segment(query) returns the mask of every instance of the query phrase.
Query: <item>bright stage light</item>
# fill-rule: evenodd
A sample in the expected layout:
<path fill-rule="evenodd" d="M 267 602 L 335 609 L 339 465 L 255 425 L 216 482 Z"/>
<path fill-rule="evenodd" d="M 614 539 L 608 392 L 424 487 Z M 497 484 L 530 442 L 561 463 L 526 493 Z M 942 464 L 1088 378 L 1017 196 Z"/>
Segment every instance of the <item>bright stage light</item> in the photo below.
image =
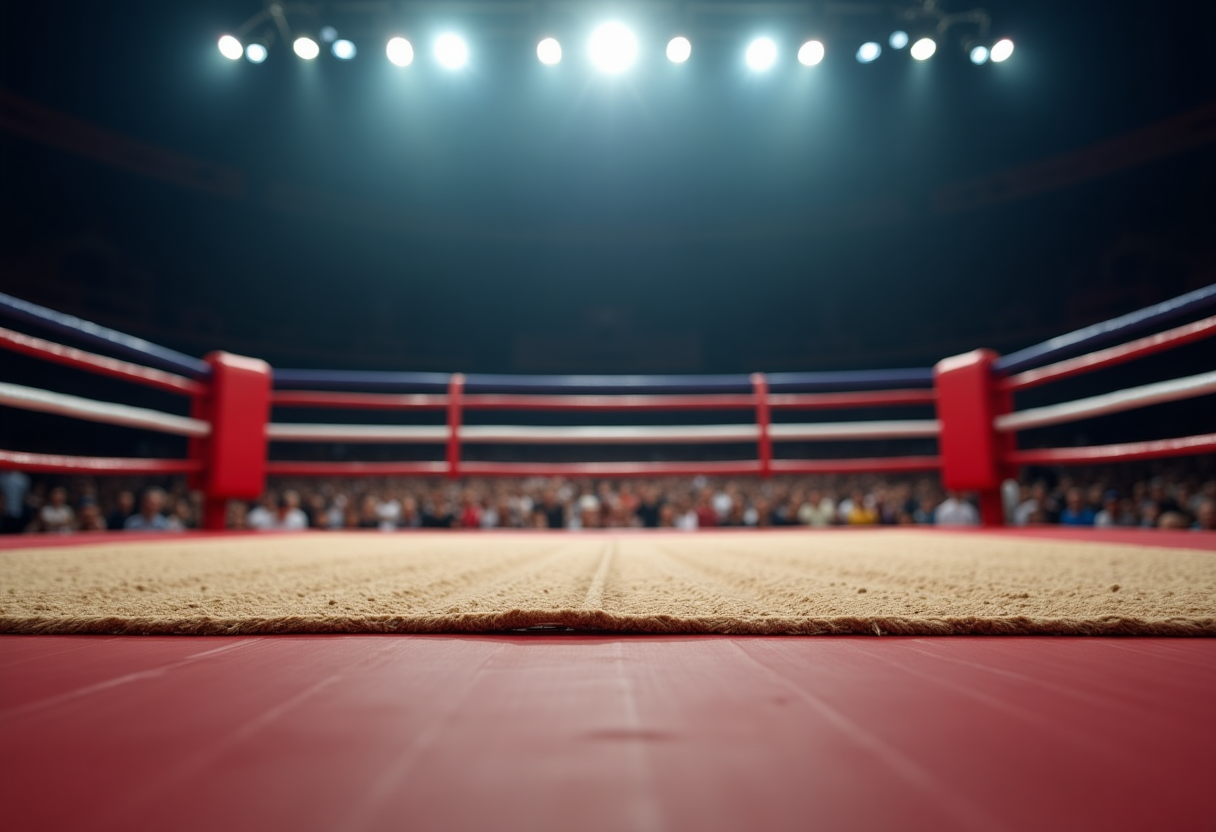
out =
<path fill-rule="evenodd" d="M 798 59 L 801 64 L 805 66 L 814 66 L 820 63 L 823 59 L 825 55 L 825 50 L 824 46 L 820 41 L 812 40 L 803 44 L 800 48 L 798 54 Z"/>
<path fill-rule="evenodd" d="M 293 50 L 297 56 L 304 60 L 310 61 L 316 58 L 319 54 L 319 45 L 309 37 L 303 36 L 296 39 L 293 44 Z"/>
<path fill-rule="evenodd" d="M 877 60 L 881 53 L 881 46 L 875 42 L 866 42 L 861 45 L 857 51 L 856 56 L 857 61 L 861 63 L 869 63 Z"/>
<path fill-rule="evenodd" d="M 932 57 L 936 50 L 936 44 L 934 40 L 926 37 L 918 40 L 912 44 L 910 51 L 912 58 L 918 61 L 924 61 Z"/>
<path fill-rule="evenodd" d="M 1014 43 L 1008 38 L 997 41 L 990 50 L 990 59 L 994 62 L 1002 62 L 1008 59 L 1012 54 L 1014 50 Z"/>
<path fill-rule="evenodd" d="M 777 46 L 770 38 L 758 38 L 750 43 L 746 52 L 746 61 L 750 69 L 757 72 L 767 71 L 775 63 L 777 56 Z"/>
<path fill-rule="evenodd" d="M 669 60 L 674 63 L 682 63 L 688 60 L 691 54 L 692 49 L 690 41 L 686 38 L 682 36 L 678 36 L 671 39 L 667 45 L 666 50 L 666 55 Z"/>
<path fill-rule="evenodd" d="M 250 63 L 259 64 L 265 61 L 268 56 L 268 49 L 264 44 L 255 42 L 246 46 L 244 52 L 245 57 Z"/>
<path fill-rule="evenodd" d="M 466 44 L 458 35 L 447 33 L 440 36 L 435 43 L 434 52 L 436 60 L 445 68 L 451 70 L 462 68 L 468 61 L 468 48 Z"/>
<path fill-rule="evenodd" d="M 245 53 L 242 45 L 238 39 L 230 35 L 224 35 L 218 39 L 218 49 L 222 55 L 230 60 L 237 60 Z"/>
<path fill-rule="evenodd" d="M 592 63 L 601 71 L 610 74 L 617 74 L 625 71 L 635 62 L 637 51 L 637 41 L 632 31 L 620 23 L 612 22 L 602 25 L 593 32 L 589 44 L 589 53 Z"/>
<path fill-rule="evenodd" d="M 386 54 L 391 63 L 399 67 L 404 67 L 410 65 L 414 58 L 414 50 L 408 40 L 400 37 L 394 37 L 388 41 L 386 48 Z"/>
<path fill-rule="evenodd" d="M 538 43 L 537 50 L 537 56 L 541 63 L 547 65 L 556 65 L 562 60 L 562 50 L 559 42 L 553 38 L 545 38 Z"/>
<path fill-rule="evenodd" d="M 895 30 L 889 37 L 889 46 L 893 49 L 897 50 L 902 49 L 908 45 L 909 41 L 909 36 L 905 31 L 899 30 Z"/>
<path fill-rule="evenodd" d="M 970 49 L 969 55 L 971 62 L 977 65 L 981 65 L 988 61 L 989 57 L 989 51 L 987 47 L 980 45 Z"/>
<path fill-rule="evenodd" d="M 337 58 L 343 60 L 351 60 L 357 55 L 357 49 L 351 40 L 339 39 L 333 42 L 331 48 L 332 54 Z"/>

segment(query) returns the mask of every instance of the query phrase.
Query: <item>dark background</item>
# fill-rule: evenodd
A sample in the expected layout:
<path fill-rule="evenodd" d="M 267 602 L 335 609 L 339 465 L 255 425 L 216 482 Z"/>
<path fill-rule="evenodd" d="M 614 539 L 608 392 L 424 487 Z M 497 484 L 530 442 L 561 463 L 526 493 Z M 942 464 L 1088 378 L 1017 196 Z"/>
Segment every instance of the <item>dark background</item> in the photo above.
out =
<path fill-rule="evenodd" d="M 1209 140 L 1139 154 L 1118 148 L 1100 175 L 1073 182 L 1068 172 L 1111 157 L 1108 143 L 1216 102 L 1215 14 L 1211 3 L 991 2 L 994 35 L 1014 38 L 1017 52 L 1006 64 L 974 67 L 952 40 L 924 65 L 895 52 L 866 67 L 851 57 L 859 42 L 897 27 L 887 19 L 736 17 L 694 39 L 693 60 L 674 67 L 661 58 L 669 28 L 637 16 L 644 59 L 624 78 L 603 79 L 586 68 L 581 45 L 597 13 L 554 18 L 532 27 L 490 16 L 329 20 L 362 49 L 355 62 L 301 62 L 279 43 L 262 66 L 222 59 L 214 43 L 262 7 L 248 3 L 4 3 L 0 82 L 4 95 L 0 289 L 198 355 L 218 347 L 266 358 L 278 366 L 485 372 L 732 372 L 921 366 L 980 345 L 1009 351 L 1216 281 L 1214 144 Z M 959 205 L 948 198 L 956 184 L 1008 171 L 1016 184 L 1028 165 L 1074 153 L 1034 195 Z M 1092 383 L 1096 390 L 1212 368 L 1210 348 L 1196 347 Z M 470 67 L 453 75 L 434 69 L 426 45 L 438 26 L 459 23 L 474 53 Z M 748 74 L 740 59 L 747 40 L 765 32 L 779 39 L 784 60 L 764 77 Z M 383 41 L 397 30 L 410 34 L 419 58 L 403 71 L 383 58 Z M 823 35 L 828 58 L 812 70 L 793 61 L 797 43 L 811 31 Z M 533 51 L 543 28 L 563 39 L 565 62 L 542 68 Z M 6 355 L 11 380 L 28 382 L 34 370 Z M 31 111 L 42 128 L 24 129 Z"/>

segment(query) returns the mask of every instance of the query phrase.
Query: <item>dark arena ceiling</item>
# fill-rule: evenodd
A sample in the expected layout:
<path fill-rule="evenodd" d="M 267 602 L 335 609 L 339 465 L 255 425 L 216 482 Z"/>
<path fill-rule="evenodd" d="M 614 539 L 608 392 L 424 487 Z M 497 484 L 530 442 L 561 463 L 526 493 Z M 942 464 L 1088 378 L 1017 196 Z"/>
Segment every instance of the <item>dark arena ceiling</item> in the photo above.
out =
<path fill-rule="evenodd" d="M 1211 4 L 1009 2 L 912 4 L 788 3 L 336 3 L 265 5 L 250 0 L 218 3 L 8 4 L 3 12 L 8 41 L 2 53 L 3 290 L 198 354 L 220 346 L 290 365 L 500 372 L 718 372 L 916 365 L 981 344 L 1007 350 L 1213 282 L 1216 256 L 1211 236 L 1216 95 Z M 609 20 L 628 26 L 636 38 L 631 66 L 611 75 L 598 71 L 587 54 L 595 28 Z M 433 48 L 449 32 L 463 38 L 468 60 L 457 71 L 443 68 Z M 1017 45 L 1006 61 L 973 64 L 970 51 L 1004 37 Z M 776 60 L 765 72 L 748 67 L 748 44 L 770 37 Z M 414 60 L 396 67 L 385 53 L 390 37 L 408 37 Z M 692 56 L 677 65 L 664 56 L 668 39 L 686 35 Z M 537 43 L 546 36 L 562 43 L 560 64 L 538 62 Z M 808 39 L 823 44 L 822 61 L 805 67 L 796 56 Z M 305 35 L 318 45 L 316 60 L 297 58 L 289 42 Z M 936 53 L 920 62 L 908 54 L 922 36 L 935 39 Z M 216 46 L 225 34 L 240 36 L 233 61 Z M 856 59 L 866 41 L 883 48 L 873 63 Z M 239 50 L 255 42 L 268 48 L 256 65 Z M 353 60 L 333 57 L 337 40 L 350 41 Z M 910 33 L 902 50 L 890 46 L 896 30 Z"/>

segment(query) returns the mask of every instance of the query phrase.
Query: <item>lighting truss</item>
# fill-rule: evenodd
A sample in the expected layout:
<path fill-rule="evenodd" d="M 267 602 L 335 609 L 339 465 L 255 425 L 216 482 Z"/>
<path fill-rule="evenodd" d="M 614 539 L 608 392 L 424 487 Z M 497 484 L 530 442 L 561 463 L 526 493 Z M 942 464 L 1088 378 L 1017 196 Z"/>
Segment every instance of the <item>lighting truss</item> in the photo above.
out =
<path fill-rule="evenodd" d="M 301 39 L 325 44 L 314 58 L 348 60 L 356 55 L 385 57 L 389 39 L 405 38 L 419 54 L 432 54 L 433 33 L 443 26 L 465 25 L 479 39 L 517 39 L 523 51 L 534 51 L 542 40 L 551 39 L 568 51 L 579 40 L 585 48 L 587 31 L 612 20 L 629 20 L 652 36 L 658 56 L 675 37 L 694 43 L 708 40 L 739 39 L 742 57 L 759 30 L 782 33 L 786 44 L 778 61 L 792 62 L 801 45 L 815 40 L 836 56 L 860 55 L 862 45 L 891 44 L 890 53 L 880 46 L 879 55 L 907 53 L 903 45 L 929 39 L 934 48 L 922 43 L 917 55 L 933 55 L 949 44 L 976 65 L 1004 60 L 1012 51 L 1012 40 L 992 38 L 990 14 L 983 8 L 946 12 L 940 0 L 921 0 L 900 4 L 861 2 L 734 2 L 664 0 L 608 2 L 601 0 L 404 0 L 336 0 L 332 2 L 269 2 L 233 31 L 223 34 L 220 51 L 226 58 L 261 63 L 273 52 L 290 54 Z M 389 50 L 388 59 L 401 65 Z M 806 67 L 818 63 L 799 60 Z"/>

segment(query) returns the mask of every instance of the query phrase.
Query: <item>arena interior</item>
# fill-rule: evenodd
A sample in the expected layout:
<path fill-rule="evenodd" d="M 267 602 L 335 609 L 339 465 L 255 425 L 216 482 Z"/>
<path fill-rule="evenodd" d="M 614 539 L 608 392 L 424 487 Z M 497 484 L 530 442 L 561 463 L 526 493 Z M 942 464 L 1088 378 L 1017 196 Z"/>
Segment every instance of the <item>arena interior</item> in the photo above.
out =
<path fill-rule="evenodd" d="M 154 4 L 8 3 L 0 62 L 0 356 L 0 830 L 52 830 L 1151 830 L 1216 830 L 1216 86 L 1216 6 L 941 0 L 762 2 L 719 0 L 231 0 Z"/>

